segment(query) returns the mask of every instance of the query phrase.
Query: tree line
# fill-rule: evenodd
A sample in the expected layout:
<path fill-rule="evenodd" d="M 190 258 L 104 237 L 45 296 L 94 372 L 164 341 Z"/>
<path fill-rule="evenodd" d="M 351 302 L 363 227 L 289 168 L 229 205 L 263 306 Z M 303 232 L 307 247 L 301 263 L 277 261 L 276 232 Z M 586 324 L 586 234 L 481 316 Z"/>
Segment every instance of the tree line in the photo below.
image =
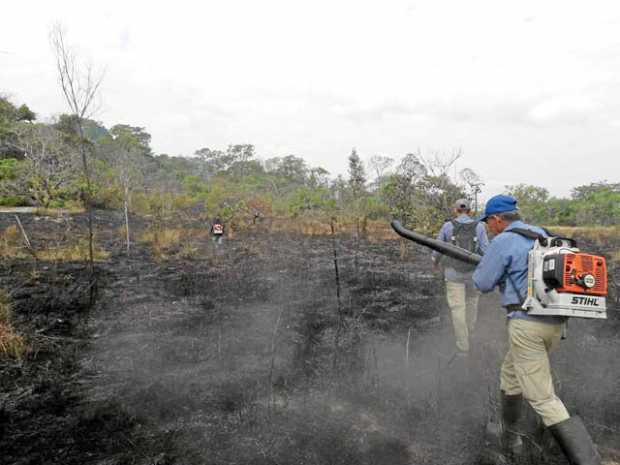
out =
<path fill-rule="evenodd" d="M 252 144 L 234 144 L 222 149 L 204 147 L 197 149 L 191 158 L 153 153 L 150 135 L 144 127 L 118 124 L 108 128 L 94 120 L 74 114 L 64 114 L 43 123 L 27 105 L 16 106 L 6 97 L 0 97 L 0 204 L 7 206 L 37 206 L 49 208 L 83 208 L 87 201 L 92 208 L 121 209 L 128 215 L 132 212 L 157 216 L 174 211 L 200 211 L 232 221 L 270 215 L 291 216 L 345 217 L 361 221 L 397 218 L 423 231 L 432 232 L 450 215 L 452 202 L 463 196 L 477 201 L 483 182 L 473 170 L 466 168 L 454 175 L 454 163 L 463 157 L 461 152 L 423 154 L 419 151 L 405 154 L 398 159 L 377 154 L 364 161 L 354 148 L 348 155 L 348 175 L 331 176 L 324 168 L 311 166 L 301 157 L 295 155 L 260 157 Z M 620 183 L 598 182 L 574 188 L 569 198 L 552 197 L 544 187 L 521 184 L 506 187 L 506 192 L 518 198 L 523 216 L 534 223 L 553 225 L 618 225 L 620 220 Z M 87 180 L 85 170 L 81 169 L 84 157 L 88 158 L 90 165 Z"/>

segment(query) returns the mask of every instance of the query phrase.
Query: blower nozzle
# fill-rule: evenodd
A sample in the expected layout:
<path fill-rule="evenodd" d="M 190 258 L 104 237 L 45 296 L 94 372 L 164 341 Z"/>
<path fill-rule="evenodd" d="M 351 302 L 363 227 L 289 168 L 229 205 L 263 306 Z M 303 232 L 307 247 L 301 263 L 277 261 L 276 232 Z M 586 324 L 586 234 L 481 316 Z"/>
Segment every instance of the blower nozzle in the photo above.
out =
<path fill-rule="evenodd" d="M 395 232 L 402 237 L 430 248 L 447 256 L 470 264 L 476 265 L 481 261 L 482 256 L 449 243 L 427 237 L 414 231 L 407 229 L 398 221 L 394 220 L 391 225 Z"/>

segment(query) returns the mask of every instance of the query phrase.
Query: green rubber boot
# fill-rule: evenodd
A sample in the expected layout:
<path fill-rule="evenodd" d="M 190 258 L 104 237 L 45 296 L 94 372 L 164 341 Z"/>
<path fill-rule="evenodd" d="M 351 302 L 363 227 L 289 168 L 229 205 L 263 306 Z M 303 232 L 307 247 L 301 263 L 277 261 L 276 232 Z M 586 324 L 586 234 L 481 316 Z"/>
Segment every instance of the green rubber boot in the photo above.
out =
<path fill-rule="evenodd" d="M 507 395 L 503 390 L 501 394 L 502 420 L 502 426 L 501 443 L 503 450 L 513 456 L 517 456 L 521 454 L 523 450 L 523 442 L 517 428 L 518 422 L 521 416 L 522 410 L 522 394 L 512 395 Z"/>
<path fill-rule="evenodd" d="M 577 416 L 573 416 L 568 419 L 548 427 L 571 465 L 601 465 L 601 458 L 591 437 L 585 427 L 581 419 Z"/>

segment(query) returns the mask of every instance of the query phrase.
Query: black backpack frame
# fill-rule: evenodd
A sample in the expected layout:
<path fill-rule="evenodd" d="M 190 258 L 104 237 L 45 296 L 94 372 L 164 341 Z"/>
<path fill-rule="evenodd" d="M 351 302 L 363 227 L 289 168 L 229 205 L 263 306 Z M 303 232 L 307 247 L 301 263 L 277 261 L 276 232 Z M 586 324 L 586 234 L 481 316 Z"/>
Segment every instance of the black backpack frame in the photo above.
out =
<path fill-rule="evenodd" d="M 453 244 L 471 252 L 477 253 L 478 248 L 477 229 L 479 222 L 475 221 L 466 223 L 461 223 L 455 220 L 450 220 L 453 227 L 452 235 L 449 241 Z M 469 264 L 456 259 L 448 258 L 447 266 L 451 267 L 457 271 L 465 273 L 473 272 L 475 265 Z M 472 241 L 470 247 L 464 247 L 455 240 L 459 232 L 464 229 L 470 229 L 472 234 Z"/>

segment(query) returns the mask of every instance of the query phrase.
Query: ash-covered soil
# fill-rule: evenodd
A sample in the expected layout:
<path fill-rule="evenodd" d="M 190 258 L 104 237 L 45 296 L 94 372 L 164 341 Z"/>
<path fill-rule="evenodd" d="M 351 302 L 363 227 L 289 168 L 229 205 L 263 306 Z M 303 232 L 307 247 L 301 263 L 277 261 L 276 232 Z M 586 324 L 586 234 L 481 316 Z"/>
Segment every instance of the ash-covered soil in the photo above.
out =
<path fill-rule="evenodd" d="M 122 216 L 107 212 L 96 212 L 98 245 L 112 254 L 98 265 L 95 284 L 79 263 L 35 263 L 30 259 L 4 260 L 0 267 L 1 287 L 11 291 L 15 326 L 28 336 L 32 349 L 25 361 L 0 361 L 0 464 L 399 464 L 474 464 L 486 461 L 484 425 L 497 417 L 498 368 L 505 349 L 505 321 L 496 295 L 482 297 L 471 359 L 453 359 L 453 339 L 441 280 L 430 272 L 428 251 L 407 243 L 407 256 L 401 259 L 398 241 L 376 242 L 344 236 L 305 236 L 270 233 L 261 227 L 235 236 L 217 251 L 206 236 L 195 237 L 182 254 L 170 249 L 166 259 L 158 259 L 149 244 L 135 244 L 127 256 L 119 229 Z M 569 337 L 552 359 L 558 392 L 571 411 L 581 414 L 608 460 L 620 460 L 620 414 L 618 317 L 614 306 L 608 322 L 571 321 Z M 84 216 L 57 219 L 20 215 L 35 249 L 66 241 L 85 230 Z M 531 416 L 527 424 L 530 463 L 564 463 Z M 136 218 L 134 222 L 138 233 L 150 224 Z M 0 228 L 5 229 L 14 219 L 3 214 Z M 337 257 L 338 281 L 335 274 L 334 249 Z"/>

